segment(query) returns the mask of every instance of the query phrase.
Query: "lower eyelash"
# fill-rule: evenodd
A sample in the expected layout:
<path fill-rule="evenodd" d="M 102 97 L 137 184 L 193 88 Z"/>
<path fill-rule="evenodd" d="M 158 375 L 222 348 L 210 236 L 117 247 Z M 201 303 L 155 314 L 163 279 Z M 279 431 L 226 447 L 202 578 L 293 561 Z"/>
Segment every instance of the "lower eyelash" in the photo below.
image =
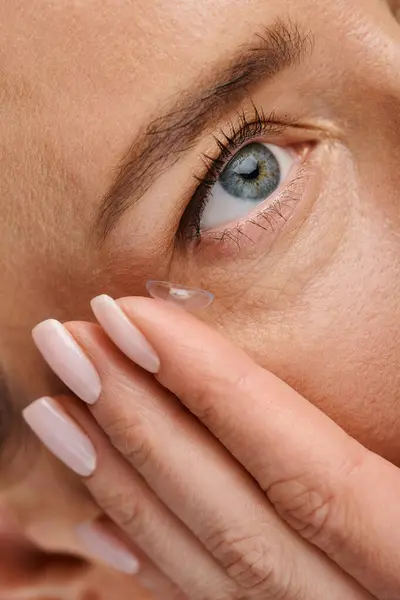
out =
<path fill-rule="evenodd" d="M 305 179 L 307 172 L 307 167 L 303 164 L 299 169 L 296 175 L 286 186 L 275 200 L 264 208 L 259 210 L 256 215 L 251 217 L 239 224 L 232 227 L 227 227 L 219 232 L 210 230 L 212 231 L 199 232 L 198 236 L 195 241 L 196 247 L 204 240 L 210 240 L 221 243 L 232 242 L 240 249 L 241 236 L 247 239 L 252 243 L 256 243 L 244 230 L 250 225 L 275 233 L 282 223 L 285 224 L 289 219 L 293 208 L 301 199 L 305 183 Z M 285 212 L 291 213 L 286 217 Z"/>
<path fill-rule="evenodd" d="M 195 177 L 199 184 L 181 219 L 177 236 L 177 243 L 182 247 L 187 243 L 195 240 L 199 241 L 201 234 L 200 225 L 201 217 L 211 190 L 226 165 L 235 153 L 248 142 L 258 137 L 265 136 L 271 137 L 280 135 L 286 129 L 296 123 L 280 123 L 272 112 L 267 118 L 262 110 L 253 105 L 254 112 L 250 121 L 244 112 L 238 113 L 239 127 L 232 121 L 228 123 L 228 134 L 221 129 L 219 133 L 220 137 L 214 136 L 219 152 L 218 156 L 214 157 L 203 155 L 206 173 L 203 177 Z"/>

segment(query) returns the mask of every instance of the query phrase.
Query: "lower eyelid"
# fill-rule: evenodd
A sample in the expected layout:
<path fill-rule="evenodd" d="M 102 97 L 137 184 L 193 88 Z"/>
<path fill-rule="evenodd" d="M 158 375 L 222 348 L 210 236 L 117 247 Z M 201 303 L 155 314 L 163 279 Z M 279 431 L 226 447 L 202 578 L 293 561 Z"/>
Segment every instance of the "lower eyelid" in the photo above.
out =
<path fill-rule="evenodd" d="M 200 232 L 200 237 L 195 243 L 197 251 L 207 253 L 212 252 L 215 257 L 216 252 L 221 257 L 225 256 L 229 258 L 233 254 L 235 254 L 243 248 L 255 248 L 259 242 L 268 246 L 273 243 L 292 216 L 307 190 L 308 185 L 313 175 L 308 163 L 312 156 L 315 144 L 303 148 L 298 160 L 291 170 L 278 190 L 257 206 L 254 210 L 247 214 L 243 220 L 234 222 L 221 227 Z"/>
<path fill-rule="evenodd" d="M 273 154 L 279 165 L 280 171 L 280 181 L 277 189 L 258 202 L 258 204 L 252 199 L 240 196 L 236 197 L 223 187 L 219 178 L 214 184 L 211 192 L 207 200 L 203 202 L 203 207 L 199 221 L 200 227 L 199 234 L 202 235 L 209 232 L 221 231 L 221 229 L 227 230 L 235 224 L 249 218 L 260 210 L 260 206 L 267 204 L 272 205 L 274 201 L 279 195 L 293 172 L 297 169 L 301 159 L 301 153 L 296 151 L 290 147 L 268 143 L 256 138 L 252 144 L 248 144 L 242 147 L 243 149 L 254 144 L 265 146 Z M 224 219 L 224 211 L 228 210 L 231 214 L 230 218 L 228 215 Z M 240 153 L 240 149 L 235 155 L 236 156 Z"/>
<path fill-rule="evenodd" d="M 261 212 L 265 211 L 268 206 L 273 206 L 276 202 L 284 193 L 286 188 L 295 182 L 297 172 L 301 167 L 301 160 L 300 156 L 296 155 L 296 159 L 294 163 L 286 174 L 276 190 L 262 201 L 253 209 L 244 215 L 243 219 L 239 219 L 235 221 L 225 223 L 224 225 L 218 227 L 208 228 L 201 231 L 201 235 L 213 234 L 219 232 L 222 230 L 233 229 L 241 223 L 245 223 L 249 221 Z"/>

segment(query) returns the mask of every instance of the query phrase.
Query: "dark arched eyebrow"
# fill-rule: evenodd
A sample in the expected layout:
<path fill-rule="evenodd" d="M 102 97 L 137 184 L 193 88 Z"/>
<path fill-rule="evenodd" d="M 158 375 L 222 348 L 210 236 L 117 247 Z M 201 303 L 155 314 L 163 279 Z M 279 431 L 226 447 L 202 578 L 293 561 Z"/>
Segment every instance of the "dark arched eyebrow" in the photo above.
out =
<path fill-rule="evenodd" d="M 304 34 L 296 24 L 279 20 L 271 27 L 256 35 L 256 42 L 240 48 L 234 57 L 215 68 L 212 74 L 195 89 L 180 94 L 178 100 L 161 116 L 151 121 L 134 140 L 117 169 L 117 174 L 114 181 L 102 200 L 95 230 L 100 233 L 100 239 L 104 239 L 127 209 L 137 202 L 163 172 L 177 161 L 180 155 L 191 147 L 206 126 L 212 125 L 231 108 L 238 104 L 255 86 L 272 78 L 284 69 L 299 63 L 312 49 L 312 37 L 310 33 Z"/>

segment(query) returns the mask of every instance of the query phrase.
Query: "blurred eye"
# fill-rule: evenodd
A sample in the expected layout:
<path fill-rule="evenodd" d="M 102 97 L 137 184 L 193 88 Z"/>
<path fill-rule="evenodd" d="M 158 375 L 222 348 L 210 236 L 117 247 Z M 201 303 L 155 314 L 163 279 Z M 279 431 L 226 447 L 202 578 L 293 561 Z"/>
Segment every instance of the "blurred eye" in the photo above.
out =
<path fill-rule="evenodd" d="M 293 151 L 275 145 L 253 142 L 244 147 L 235 154 L 219 176 L 210 193 L 202 214 L 200 224 L 201 229 L 211 229 L 230 222 L 244 216 L 274 193 L 286 178 L 296 160 L 296 156 Z"/>

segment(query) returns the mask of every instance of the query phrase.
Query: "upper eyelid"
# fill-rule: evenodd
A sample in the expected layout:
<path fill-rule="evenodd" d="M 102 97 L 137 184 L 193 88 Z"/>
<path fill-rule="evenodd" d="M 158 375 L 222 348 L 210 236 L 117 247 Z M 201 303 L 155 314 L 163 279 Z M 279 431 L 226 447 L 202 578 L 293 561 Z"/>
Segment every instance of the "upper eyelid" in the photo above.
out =
<path fill-rule="evenodd" d="M 274 138 L 282 134 L 293 123 L 284 123 L 276 119 L 273 112 L 267 118 L 264 113 L 255 108 L 255 114 L 251 120 L 247 120 L 247 116 L 243 113 L 239 113 L 239 125 L 234 124 L 233 120 L 228 122 L 229 133 L 228 134 L 222 125 L 213 135 L 214 147 L 217 152 L 215 155 L 207 153 L 202 153 L 204 167 L 208 170 L 219 160 L 223 153 L 228 162 L 230 157 L 253 139 L 262 135 L 269 136 Z M 201 178 L 195 175 L 196 180 Z M 203 174 L 202 179 L 207 176 Z"/>
<path fill-rule="evenodd" d="M 277 143 L 276 138 L 284 136 L 290 139 L 285 139 L 285 143 L 295 145 L 306 141 L 315 142 L 340 137 L 340 131 L 336 128 L 332 127 L 327 123 L 314 124 L 302 121 L 298 117 L 290 118 L 282 118 L 274 112 L 271 112 L 268 117 L 263 117 L 270 125 L 268 131 L 266 124 L 264 131 L 259 135 L 266 138 L 264 141 L 269 141 Z M 192 173 L 195 179 L 203 179 L 208 168 L 207 161 L 212 162 L 218 160 L 221 150 L 221 144 L 226 137 L 226 127 L 231 129 L 234 123 L 234 118 L 242 120 L 245 113 L 242 111 L 237 113 L 223 124 L 220 124 L 215 131 L 208 134 L 208 147 L 206 151 L 200 151 L 200 158 L 202 158 L 203 168 L 196 167 L 202 174 Z M 239 140 L 233 139 L 235 146 L 233 152 L 237 152 L 252 140 L 249 135 L 240 145 Z M 257 112 L 263 114 L 261 110 Z"/>
<path fill-rule="evenodd" d="M 215 156 L 203 154 L 204 162 L 202 175 L 194 174 L 194 178 L 199 182 L 181 217 L 176 238 L 178 246 L 183 247 L 187 232 L 193 225 L 193 216 L 197 205 L 198 216 L 206 201 L 208 193 L 222 171 L 233 155 L 257 137 L 268 136 L 274 139 L 298 123 L 294 120 L 280 119 L 273 111 L 267 118 L 262 109 L 258 109 L 252 102 L 253 114 L 251 118 L 244 110 L 235 114 L 239 125 L 232 120 L 227 120 L 229 131 L 227 135 L 222 125 L 218 130 L 225 140 L 225 143 L 214 134 L 214 142 L 218 152 Z"/>
<path fill-rule="evenodd" d="M 242 123 L 242 129 L 231 136 L 227 136 L 221 127 L 218 132 L 230 143 L 226 146 L 214 133 L 215 146 L 220 152 L 214 156 L 208 153 L 203 153 L 203 174 L 200 176 L 194 173 L 194 177 L 199 183 L 198 187 L 207 182 L 207 179 L 211 173 L 215 177 L 215 175 L 220 173 L 232 157 L 244 147 L 259 137 L 264 137 L 274 141 L 283 134 L 290 128 L 296 126 L 296 123 L 290 121 L 284 122 L 275 117 L 274 113 L 270 113 L 269 117 L 265 117 L 261 111 L 257 111 L 256 115 L 260 116 L 261 120 L 258 129 L 251 129 L 255 125 L 254 121 L 250 122 Z M 300 142 L 300 137 L 299 140 L 294 140 L 292 143 Z M 243 134 L 243 139 L 239 138 L 240 134 Z M 250 129 L 245 130 L 250 125 Z"/>
<path fill-rule="evenodd" d="M 317 143 L 325 141 L 333 141 L 340 136 L 340 130 L 324 122 L 324 128 L 321 120 L 318 125 L 307 122 L 303 122 L 298 118 L 284 119 L 272 112 L 269 117 L 265 117 L 266 121 L 270 124 L 270 128 L 265 127 L 264 131 L 259 133 L 259 137 L 263 137 L 263 143 L 270 142 L 279 145 L 279 137 L 284 137 L 285 145 L 292 145 L 294 146 L 306 143 Z M 217 172 L 215 166 L 219 166 L 218 174 L 222 172 L 223 168 L 227 165 L 232 156 L 254 140 L 257 136 L 253 138 L 249 137 L 239 144 L 238 140 L 234 140 L 235 146 L 229 156 L 227 152 L 225 157 L 221 157 L 222 151 L 218 155 L 216 152 L 219 146 L 218 139 L 216 142 L 216 136 L 218 132 L 223 134 L 223 126 L 219 126 L 217 133 L 213 134 L 214 145 L 213 149 L 202 153 L 202 158 L 203 168 L 198 168 L 198 172 L 193 172 L 193 178 L 198 181 L 197 187 L 193 194 L 192 199 L 202 184 L 207 182 L 208 177 L 214 170 L 214 176 Z M 231 122 L 228 122 L 228 126 L 231 126 Z M 243 115 L 243 112 L 238 114 Z"/>

